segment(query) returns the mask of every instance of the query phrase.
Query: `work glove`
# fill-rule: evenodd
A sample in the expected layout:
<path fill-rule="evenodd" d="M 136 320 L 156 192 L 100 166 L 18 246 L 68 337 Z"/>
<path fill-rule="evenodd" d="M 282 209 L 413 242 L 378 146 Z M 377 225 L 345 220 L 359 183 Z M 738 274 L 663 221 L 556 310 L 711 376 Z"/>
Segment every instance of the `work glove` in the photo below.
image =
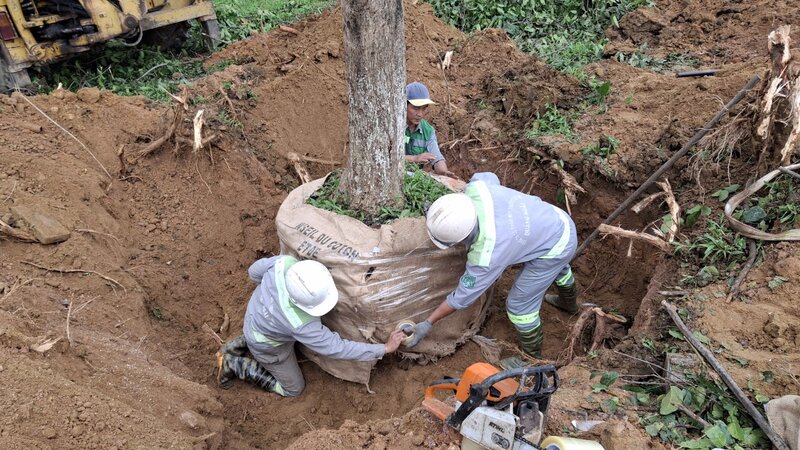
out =
<path fill-rule="evenodd" d="M 413 328 L 413 338 L 407 345 L 408 348 L 412 348 L 421 342 L 430 331 L 432 327 L 432 323 L 426 320 L 426 321 L 419 323 L 415 324 Z"/>

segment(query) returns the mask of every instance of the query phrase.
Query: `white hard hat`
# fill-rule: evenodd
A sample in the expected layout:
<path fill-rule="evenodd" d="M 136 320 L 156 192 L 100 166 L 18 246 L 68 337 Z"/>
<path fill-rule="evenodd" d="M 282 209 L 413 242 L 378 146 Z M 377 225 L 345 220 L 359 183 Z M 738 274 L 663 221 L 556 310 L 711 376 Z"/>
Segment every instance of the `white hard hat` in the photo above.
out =
<path fill-rule="evenodd" d="M 304 260 L 296 263 L 289 268 L 285 276 L 287 290 L 293 303 L 308 314 L 318 317 L 328 313 L 336 304 L 338 300 L 338 293 L 331 274 L 323 264 L 312 260 Z"/>
<path fill-rule="evenodd" d="M 477 223 L 477 213 L 473 201 L 465 194 L 459 193 L 445 195 L 436 200 L 429 208 L 426 215 L 426 222 L 429 237 L 436 246 L 442 249 L 451 247 L 467 238 L 473 231 Z"/>

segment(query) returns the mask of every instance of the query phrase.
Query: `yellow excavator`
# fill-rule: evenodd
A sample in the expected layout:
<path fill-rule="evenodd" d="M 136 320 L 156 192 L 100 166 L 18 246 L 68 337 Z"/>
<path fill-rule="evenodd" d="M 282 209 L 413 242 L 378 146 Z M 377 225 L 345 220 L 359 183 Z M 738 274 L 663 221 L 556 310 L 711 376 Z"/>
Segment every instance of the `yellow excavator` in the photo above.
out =
<path fill-rule="evenodd" d="M 188 31 L 188 21 L 197 20 L 201 23 L 207 44 L 211 49 L 219 38 L 219 28 L 212 0 L 0 0 L 0 92 L 29 87 L 31 83 L 27 69 L 33 66 L 46 66 L 75 54 L 87 51 L 113 39 L 118 39 L 129 45 L 136 45 L 142 42 L 167 43 L 166 47 L 174 47 Z"/>

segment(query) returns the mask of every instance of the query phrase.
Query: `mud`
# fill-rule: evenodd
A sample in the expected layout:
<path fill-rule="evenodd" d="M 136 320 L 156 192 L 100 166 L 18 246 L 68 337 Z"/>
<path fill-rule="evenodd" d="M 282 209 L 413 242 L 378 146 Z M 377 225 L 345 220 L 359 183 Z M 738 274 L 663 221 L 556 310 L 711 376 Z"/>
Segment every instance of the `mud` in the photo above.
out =
<path fill-rule="evenodd" d="M 0 401 L 0 447 L 11 448 L 455 448 L 457 439 L 418 407 L 426 384 L 445 375 L 458 376 L 470 363 L 483 359 L 479 346 L 469 342 L 453 355 L 423 367 L 390 357 L 378 364 L 369 388 L 333 378 L 308 361 L 300 363 L 308 384 L 303 397 L 286 400 L 241 383 L 224 392 L 216 386 L 212 357 L 218 346 L 203 326 L 207 324 L 225 339 L 238 333 L 251 288 L 245 270 L 255 258 L 279 253 L 273 218 L 286 193 L 301 182 L 285 157 L 292 152 L 327 162 L 307 162 L 312 177 L 320 177 L 343 162 L 346 138 L 346 99 L 339 10 L 292 25 L 299 35 L 273 31 L 230 46 L 207 61 L 208 65 L 231 60 L 235 64 L 193 85 L 183 94 L 192 113 L 204 108 L 209 132 L 217 136 L 209 152 L 168 144 L 153 154 L 136 160 L 136 153 L 163 135 L 172 119 L 173 106 L 92 90 L 0 99 L 0 219 L 13 222 L 12 207 L 29 207 L 69 228 L 70 239 L 52 246 L 0 240 L 0 365 L 5 389 Z M 752 75 L 766 68 L 765 34 L 778 25 L 798 22 L 800 11 L 792 2 L 663 1 L 622 19 L 620 30 L 610 30 L 609 54 L 646 43 L 656 54 L 687 53 L 722 71 L 713 78 L 681 79 L 605 59 L 586 69 L 613 84 L 605 112 L 585 115 L 576 126 L 580 141 L 534 146 L 523 133 L 548 103 L 574 109 L 589 94 L 577 81 L 520 52 L 503 33 L 492 29 L 468 37 L 435 18 L 427 5 L 407 3 L 408 80 L 424 80 L 439 103 L 430 114 L 451 169 L 464 178 L 477 171 L 494 170 L 505 184 L 557 203 L 558 179 L 540 159 L 559 158 L 587 191 L 570 207 L 581 237 L 585 237 L 641 182 L 722 106 Z M 769 396 L 797 391 L 797 326 L 795 244 L 778 244 L 748 278 L 747 301 L 727 304 L 716 293 L 727 288 L 716 284 L 704 289 L 696 326 L 749 365 L 729 365 L 740 384 L 752 380 Z M 659 288 L 676 282 L 681 273 L 677 259 L 664 258 L 652 248 L 611 238 L 595 241 L 573 265 L 584 300 L 613 308 L 628 318 L 635 331 L 618 349 L 633 348 L 642 336 L 656 336 L 664 323 L 657 310 Z M 600 356 L 562 369 L 562 377 L 571 380 L 556 396 L 548 432 L 559 433 L 573 419 L 612 419 L 610 431 L 593 436 L 613 448 L 609 435 L 630 436 L 631 442 L 647 442 L 624 411 L 608 414 L 584 398 L 596 381 L 577 364 L 636 369 L 630 360 L 601 351 Z M 511 270 L 500 282 L 482 335 L 513 343 L 515 334 L 504 313 L 503 302 L 514 275 Z M 545 358 L 558 357 L 574 318 L 544 306 Z M 621 146 L 604 167 L 585 162 L 580 150 L 605 134 L 619 138 Z M 703 198 L 687 162 L 668 173 L 680 200 Z M 655 206 L 638 215 L 628 212 L 618 223 L 628 229 L 643 229 L 666 213 Z M 728 171 L 722 166 L 707 168 L 703 180 L 706 191 L 727 182 Z M 451 68 L 443 72 L 436 64 L 447 49 L 456 51 Z M 790 280 L 772 290 L 765 285 L 777 274 Z M 733 173 L 747 173 L 748 161 L 734 161 Z M 774 371 L 774 383 L 759 382 L 759 372 Z M 58 340 L 48 351 L 34 350 L 51 341 Z"/>

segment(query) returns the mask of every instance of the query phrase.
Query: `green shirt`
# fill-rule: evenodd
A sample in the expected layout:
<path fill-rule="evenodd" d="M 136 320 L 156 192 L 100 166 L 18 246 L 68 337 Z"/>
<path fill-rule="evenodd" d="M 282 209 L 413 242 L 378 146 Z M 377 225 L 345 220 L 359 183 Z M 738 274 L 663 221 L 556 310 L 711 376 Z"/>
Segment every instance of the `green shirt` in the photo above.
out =
<path fill-rule="evenodd" d="M 439 148 L 434 128 L 426 120 L 422 119 L 413 134 L 407 126 L 405 132 L 405 155 L 417 155 L 425 153 L 432 153 L 436 158 L 431 164 L 434 164 L 445 159 L 442 154 Z"/>

